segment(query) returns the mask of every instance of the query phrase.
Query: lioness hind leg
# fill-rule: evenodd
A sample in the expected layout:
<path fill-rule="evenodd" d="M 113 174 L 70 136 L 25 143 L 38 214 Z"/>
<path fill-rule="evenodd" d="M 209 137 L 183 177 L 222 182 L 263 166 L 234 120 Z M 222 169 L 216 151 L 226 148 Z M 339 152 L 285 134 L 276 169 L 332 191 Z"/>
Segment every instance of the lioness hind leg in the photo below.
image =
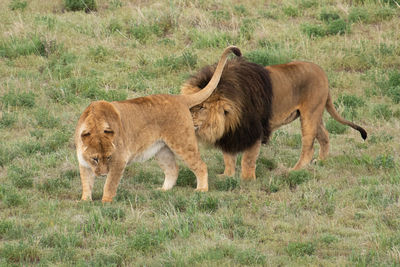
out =
<path fill-rule="evenodd" d="M 163 185 L 161 189 L 164 190 L 168 190 L 172 188 L 176 183 L 178 176 L 179 169 L 175 159 L 175 156 L 171 150 L 166 146 L 160 150 L 155 156 L 155 158 L 157 161 L 161 169 L 163 170 L 165 177 Z"/>
<path fill-rule="evenodd" d="M 181 130 L 186 133 L 182 135 L 182 132 L 176 132 L 176 136 L 170 136 L 164 139 L 165 142 L 172 151 L 182 159 L 189 168 L 193 171 L 195 175 L 197 180 L 197 184 L 196 191 L 200 191 L 204 192 L 208 191 L 208 178 L 207 167 L 205 163 L 201 159 L 197 144 L 197 140 L 195 135 L 192 129 L 187 129 L 187 131 Z M 186 138 L 182 140 L 184 135 Z"/>
<path fill-rule="evenodd" d="M 196 191 L 205 192 L 209 191 L 208 190 L 208 176 L 207 167 L 205 163 L 202 160 L 198 151 L 194 152 L 194 150 L 192 153 L 188 154 L 180 155 L 180 156 L 191 170 L 193 171 L 196 177 L 197 183 Z"/>
<path fill-rule="evenodd" d="M 218 175 L 221 176 L 234 176 L 235 174 L 236 162 L 237 154 L 233 154 L 226 152 L 223 151 L 223 156 L 225 168 L 223 174 Z"/>
<path fill-rule="evenodd" d="M 321 123 L 319 125 L 317 132 L 316 138 L 320 145 L 319 158 L 321 160 L 327 159 L 326 158 L 329 152 L 329 137 L 328 132 L 324 126 L 324 125 L 321 119 Z"/>
<path fill-rule="evenodd" d="M 244 151 L 241 163 L 241 169 L 242 167 L 241 174 L 241 179 L 244 180 L 252 180 L 256 179 L 255 171 L 256 167 L 256 161 L 259 155 L 261 144 L 261 140 L 258 140 L 255 144 L 248 149 Z"/>

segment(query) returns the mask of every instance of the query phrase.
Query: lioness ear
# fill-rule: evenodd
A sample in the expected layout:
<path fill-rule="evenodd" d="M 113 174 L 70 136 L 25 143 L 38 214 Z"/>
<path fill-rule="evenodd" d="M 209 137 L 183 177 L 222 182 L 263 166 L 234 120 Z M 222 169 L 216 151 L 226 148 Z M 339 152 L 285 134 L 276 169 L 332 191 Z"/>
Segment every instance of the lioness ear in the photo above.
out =
<path fill-rule="evenodd" d="M 83 131 L 81 134 L 81 137 L 84 138 L 90 136 L 90 132 Z"/>
<path fill-rule="evenodd" d="M 110 129 L 106 129 L 105 128 L 104 133 L 110 135 L 114 135 L 114 131 Z"/>

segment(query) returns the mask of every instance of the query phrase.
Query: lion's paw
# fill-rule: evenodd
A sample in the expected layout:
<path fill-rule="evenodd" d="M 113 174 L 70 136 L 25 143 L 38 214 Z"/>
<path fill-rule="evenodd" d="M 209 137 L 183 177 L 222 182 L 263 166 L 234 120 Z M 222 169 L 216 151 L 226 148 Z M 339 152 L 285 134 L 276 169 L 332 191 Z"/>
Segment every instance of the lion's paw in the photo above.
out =
<path fill-rule="evenodd" d="M 256 177 L 255 176 L 251 176 L 249 177 L 241 177 L 242 182 L 243 181 L 247 181 L 245 182 L 250 181 L 248 182 L 252 181 L 255 181 L 256 179 Z"/>

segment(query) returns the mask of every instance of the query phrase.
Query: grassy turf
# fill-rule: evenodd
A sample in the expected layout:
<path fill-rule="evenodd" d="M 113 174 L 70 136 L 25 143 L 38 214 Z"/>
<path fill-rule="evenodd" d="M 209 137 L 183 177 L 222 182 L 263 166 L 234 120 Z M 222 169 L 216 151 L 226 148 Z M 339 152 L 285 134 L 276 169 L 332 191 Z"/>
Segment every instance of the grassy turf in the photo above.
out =
<path fill-rule="evenodd" d="M 83 266 L 145 266 L 286 265 L 359 266 L 400 264 L 400 230 L 399 207 L 400 189 L 399 148 L 400 128 L 400 10 L 394 1 L 316 1 L 312 0 L 256 1 L 173 1 L 75 0 L 42 1 L 4 0 L 0 4 L 0 265 Z M 342 115 L 366 128 L 370 137 L 365 143 L 356 131 L 335 123 L 326 113 L 324 117 L 330 135 L 331 151 L 328 159 L 296 172 L 288 172 L 299 158 L 301 143 L 299 120 L 276 131 L 268 145 L 262 148 L 256 171 L 258 179 L 254 182 L 241 182 L 238 174 L 232 178 L 216 177 L 222 170 L 222 154 L 205 146 L 201 151 L 209 169 L 210 192 L 202 194 L 194 193 L 195 177 L 182 163 L 177 186 L 169 192 L 157 192 L 163 181 L 161 170 L 154 161 L 132 165 L 126 170 L 114 202 L 104 206 L 100 203 L 104 178 L 99 178 L 94 185 L 93 203 L 79 202 L 81 189 L 72 136 L 79 115 L 90 102 L 98 99 L 119 100 L 157 93 L 177 94 L 182 83 L 204 65 L 215 63 L 227 44 L 236 44 L 250 60 L 264 65 L 284 63 L 293 60 L 312 61 L 322 66 L 328 74 L 335 105 Z"/>

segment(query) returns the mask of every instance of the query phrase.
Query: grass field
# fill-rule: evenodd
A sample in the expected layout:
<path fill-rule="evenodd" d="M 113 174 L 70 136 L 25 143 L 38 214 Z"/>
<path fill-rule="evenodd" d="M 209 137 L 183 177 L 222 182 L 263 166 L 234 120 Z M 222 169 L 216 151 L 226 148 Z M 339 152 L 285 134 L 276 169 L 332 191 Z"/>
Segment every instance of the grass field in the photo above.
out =
<path fill-rule="evenodd" d="M 74 1 L 2 0 L 0 7 L 0 266 L 26 265 L 57 266 L 236 266 L 242 265 L 269 266 L 400 266 L 400 177 L 399 160 L 400 144 L 400 2 L 392 0 L 292 0 L 274 1 L 180 0 L 162 1 L 86 0 L 87 7 L 73 6 Z M 362 140 L 358 132 L 337 123 L 325 113 L 324 120 L 330 133 L 331 149 L 329 158 L 300 171 L 288 172 L 300 155 L 301 138 L 299 120 L 274 132 L 269 145 L 263 147 L 257 166 L 257 181 L 242 183 L 238 175 L 232 178 L 216 178 L 223 170 L 222 153 L 202 145 L 201 153 L 209 168 L 209 193 L 194 193 L 195 177 L 181 162 L 177 187 L 168 192 L 157 191 L 163 181 L 162 172 L 154 161 L 130 165 L 125 172 L 114 202 L 108 206 L 100 203 L 104 178 L 96 179 L 93 202 L 80 202 L 81 186 L 72 135 L 78 118 L 90 101 L 101 99 L 118 100 L 159 93 L 178 94 L 185 80 L 205 65 L 215 63 L 228 43 L 237 45 L 248 59 L 259 64 L 269 65 L 298 60 L 312 61 L 323 67 L 328 75 L 336 107 L 342 115 L 364 127 L 369 135 L 367 141 Z"/>

